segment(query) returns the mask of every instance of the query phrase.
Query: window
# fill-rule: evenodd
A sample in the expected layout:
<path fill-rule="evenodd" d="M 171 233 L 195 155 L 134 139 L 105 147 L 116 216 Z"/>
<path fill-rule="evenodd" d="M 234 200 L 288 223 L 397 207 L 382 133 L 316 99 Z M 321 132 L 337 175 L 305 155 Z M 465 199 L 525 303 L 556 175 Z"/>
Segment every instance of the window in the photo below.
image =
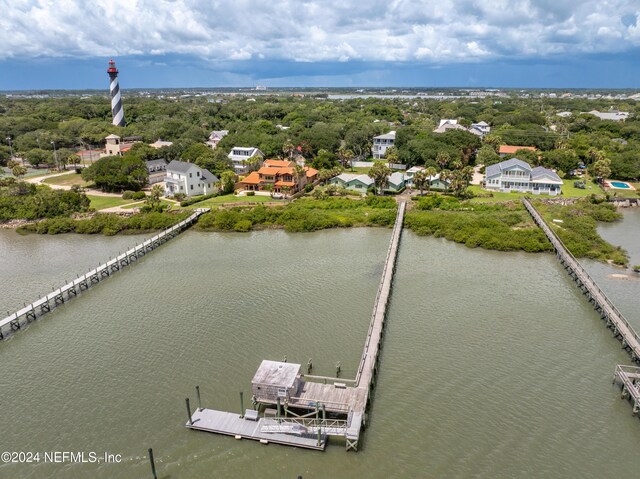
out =
<path fill-rule="evenodd" d="M 193 185 L 194 184 L 190 185 L 190 189 L 193 190 Z"/>
<path fill-rule="evenodd" d="M 198 171 L 197 170 L 196 174 L 199 178 L 200 175 L 200 172 Z"/>
<path fill-rule="evenodd" d="M 189 173 L 189 177 L 191 178 L 192 177 L 192 173 Z"/>

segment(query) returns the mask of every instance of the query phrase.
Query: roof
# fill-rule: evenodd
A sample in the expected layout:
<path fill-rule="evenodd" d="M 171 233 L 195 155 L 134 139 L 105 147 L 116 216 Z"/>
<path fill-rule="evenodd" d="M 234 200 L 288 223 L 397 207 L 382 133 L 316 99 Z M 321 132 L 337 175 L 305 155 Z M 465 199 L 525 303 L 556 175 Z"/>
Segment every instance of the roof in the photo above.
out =
<path fill-rule="evenodd" d="M 449 124 L 454 125 L 458 123 L 459 122 L 455 119 L 441 119 L 438 127 L 440 127 L 446 124 Z"/>
<path fill-rule="evenodd" d="M 374 139 L 390 139 L 395 140 L 396 136 L 396 131 L 391 131 L 387 133 L 382 135 L 376 136 L 374 136 Z"/>
<path fill-rule="evenodd" d="M 267 360 L 263 360 L 260 366 L 256 372 L 252 380 L 252 384 L 265 384 L 289 388 L 294 385 L 297 377 L 300 373 L 301 368 L 300 364 L 289 363 Z"/>
<path fill-rule="evenodd" d="M 230 132 L 227 130 L 215 130 L 211 132 L 209 138 L 212 139 L 216 138 L 220 139 L 227 135 Z"/>
<path fill-rule="evenodd" d="M 167 163 L 165 159 L 157 159 L 153 160 L 148 160 L 145 162 L 147 167 L 164 166 L 166 166 Z"/>
<path fill-rule="evenodd" d="M 444 123 L 434 130 L 435 133 L 443 133 L 447 131 L 448 130 L 460 130 L 469 131 L 464 126 L 456 123 Z"/>
<path fill-rule="evenodd" d="M 310 178 L 317 175 L 318 174 L 318 170 L 314 168 L 308 167 L 306 169 L 306 174 L 307 178 Z"/>
<path fill-rule="evenodd" d="M 187 173 L 192 167 L 196 166 L 195 164 L 176 160 L 173 160 L 168 164 L 166 169 L 180 173 Z"/>
<path fill-rule="evenodd" d="M 292 167 L 295 163 L 291 161 L 287 160 L 282 160 L 270 159 L 264 161 L 263 166 L 274 167 Z"/>
<path fill-rule="evenodd" d="M 159 148 L 167 146 L 172 146 L 174 142 L 158 140 L 155 142 L 148 145 L 155 148 Z"/>
<path fill-rule="evenodd" d="M 105 139 L 120 139 L 120 136 L 113 134 L 111 134 L 107 136 L 106 135 Z"/>
<path fill-rule="evenodd" d="M 552 170 L 539 166 L 534 168 L 531 172 L 531 181 L 535 182 L 554 183 L 562 185 L 563 183 L 560 177 Z M 546 180 L 545 177 L 549 177 L 551 181 Z"/>
<path fill-rule="evenodd" d="M 259 173 L 257 171 L 253 171 L 247 176 L 242 180 L 238 183 L 255 184 L 259 184 L 261 180 L 260 179 Z"/>
<path fill-rule="evenodd" d="M 625 120 L 629 116 L 629 112 L 623 112 L 614 110 L 607 112 L 600 112 L 596 110 L 593 110 L 586 113 L 596 116 L 602 120 L 609 120 L 618 121 Z"/>
<path fill-rule="evenodd" d="M 263 166 L 258 171 L 259 174 L 266 175 L 276 175 L 282 173 L 284 173 L 283 168 L 282 168 Z"/>
<path fill-rule="evenodd" d="M 480 122 L 472 124 L 472 126 L 476 125 L 482 127 L 486 127 L 490 125 L 484 121 L 480 121 Z"/>
<path fill-rule="evenodd" d="M 200 169 L 201 173 L 201 178 L 205 180 L 210 181 L 213 183 L 217 183 L 219 180 L 217 177 L 207 170 L 205 169 Z"/>
<path fill-rule="evenodd" d="M 517 158 L 513 158 L 496 164 L 490 165 L 486 168 L 486 178 L 496 175 L 500 174 L 504 170 L 516 166 L 520 167 L 530 172 L 531 168 L 529 164 Z"/>
<path fill-rule="evenodd" d="M 413 166 L 406 171 L 406 173 L 410 174 L 411 173 L 416 173 L 419 171 L 425 171 L 425 167 L 417 166 Z"/>
<path fill-rule="evenodd" d="M 538 150 L 535 147 L 529 146 L 505 145 L 500 145 L 499 150 L 499 154 L 512 154 L 517 153 L 515 152 L 522 149 L 534 151 Z"/>
<path fill-rule="evenodd" d="M 399 172 L 394 172 L 389 176 L 388 181 L 391 184 L 395 185 L 399 185 L 403 183 L 404 181 L 404 174 Z"/>

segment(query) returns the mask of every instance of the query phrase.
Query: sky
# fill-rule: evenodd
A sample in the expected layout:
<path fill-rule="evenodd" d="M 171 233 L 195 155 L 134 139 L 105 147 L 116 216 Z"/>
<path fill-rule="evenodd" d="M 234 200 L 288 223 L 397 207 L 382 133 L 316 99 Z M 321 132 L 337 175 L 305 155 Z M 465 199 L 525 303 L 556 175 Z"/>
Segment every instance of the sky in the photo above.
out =
<path fill-rule="evenodd" d="M 561 88 L 640 88 L 640 0 L 173 0 L 0 0 L 0 90 L 61 89 L 102 89 L 108 87 L 107 63 L 112 57 L 119 67 L 121 88 L 294 86 L 307 87 L 484 87 Z"/>

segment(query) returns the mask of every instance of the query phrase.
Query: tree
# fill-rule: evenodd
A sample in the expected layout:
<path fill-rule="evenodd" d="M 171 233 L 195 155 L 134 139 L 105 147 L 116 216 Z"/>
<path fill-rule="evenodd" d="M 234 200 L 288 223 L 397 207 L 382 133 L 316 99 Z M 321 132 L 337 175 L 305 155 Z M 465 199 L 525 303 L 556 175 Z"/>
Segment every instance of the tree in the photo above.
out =
<path fill-rule="evenodd" d="M 436 157 L 436 162 L 440 167 L 443 170 L 448 167 L 449 163 L 450 163 L 451 159 L 450 155 L 446 152 L 438 152 L 437 156 Z"/>
<path fill-rule="evenodd" d="M 21 178 L 23 176 L 27 173 L 27 168 L 16 161 L 14 160 L 8 162 L 8 165 L 11 170 L 12 174 L 17 178 Z"/>
<path fill-rule="evenodd" d="M 484 136 L 482 140 L 482 143 L 489 146 L 493 149 L 496 154 L 499 152 L 499 148 L 502 143 L 503 145 L 503 138 L 496 134 L 489 134 L 485 136 Z"/>
<path fill-rule="evenodd" d="M 393 164 L 397 164 L 399 160 L 399 158 L 398 149 L 394 146 L 390 146 L 392 147 L 387 148 L 385 152 L 385 159 L 386 159 L 389 166 Z"/>
<path fill-rule="evenodd" d="M 336 167 L 337 163 L 335 155 L 327 150 L 322 149 L 319 150 L 317 155 L 312 162 L 312 166 L 317 169 L 330 168 Z"/>
<path fill-rule="evenodd" d="M 440 173 L 440 179 L 445 185 L 445 192 L 447 192 L 449 188 L 448 183 L 452 182 L 453 176 L 453 175 L 451 171 L 447 169 L 443 169 Z"/>
<path fill-rule="evenodd" d="M 284 144 L 282 148 L 283 158 L 292 158 L 293 154 L 295 150 L 295 146 L 290 142 L 292 141 L 288 140 Z"/>
<path fill-rule="evenodd" d="M 24 156 L 28 163 L 35 167 L 41 164 L 45 164 L 50 165 L 54 164 L 53 155 L 51 151 L 44 150 L 39 148 L 35 148 L 26 152 Z"/>
<path fill-rule="evenodd" d="M 229 194 L 234 191 L 236 176 L 234 172 L 230 170 L 226 170 L 221 173 L 220 178 L 221 187 L 220 188 L 222 194 Z"/>
<path fill-rule="evenodd" d="M 379 195 L 382 195 L 384 189 L 388 184 L 388 178 L 391 173 L 391 169 L 382 161 L 375 161 L 373 166 L 369 169 L 369 176 L 373 179 Z"/>
<path fill-rule="evenodd" d="M 93 181 L 97 187 L 105 191 L 116 191 L 129 190 L 138 191 L 147 184 L 148 178 L 148 172 L 144 161 L 134 157 L 130 157 L 108 156 L 100 159 L 96 162 L 82 171 L 82 178 L 87 181 Z"/>
<path fill-rule="evenodd" d="M 479 150 L 476 155 L 476 165 L 482 165 L 487 166 L 498 163 L 502 160 L 491 145 L 484 144 Z"/>
<path fill-rule="evenodd" d="M 420 196 L 424 196 L 423 195 L 424 186 L 431 182 L 429 182 L 426 172 L 423 170 L 421 170 L 416 172 L 413 178 L 413 185 L 417 187 L 420 191 Z"/>
<path fill-rule="evenodd" d="M 437 172 L 436 168 L 434 167 L 427 167 L 425 170 L 425 174 L 427 178 L 427 189 L 429 193 L 430 191 L 432 179 L 432 178 L 436 176 Z"/>
<path fill-rule="evenodd" d="M 343 168 L 346 168 L 348 164 L 351 168 L 352 166 L 352 161 L 354 157 L 354 155 L 353 151 L 349 149 L 345 149 L 344 147 L 340 147 L 338 151 L 337 155 L 341 164 Z"/>
<path fill-rule="evenodd" d="M 595 177 L 599 183 L 603 182 L 605 178 L 609 177 L 611 174 L 611 160 L 604 158 L 594 162 L 589 168 L 590 173 Z"/>

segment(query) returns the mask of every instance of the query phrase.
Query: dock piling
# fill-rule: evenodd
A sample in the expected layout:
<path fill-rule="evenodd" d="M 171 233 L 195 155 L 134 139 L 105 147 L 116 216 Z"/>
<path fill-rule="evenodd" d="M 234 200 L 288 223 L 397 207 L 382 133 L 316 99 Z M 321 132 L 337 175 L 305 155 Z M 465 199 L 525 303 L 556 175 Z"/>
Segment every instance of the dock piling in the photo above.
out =
<path fill-rule="evenodd" d="M 241 407 L 240 418 L 244 418 L 244 410 L 243 395 L 243 391 L 240 391 L 240 403 Z"/>
<path fill-rule="evenodd" d="M 154 479 L 157 479 L 157 474 L 154 459 L 153 452 L 152 448 L 149 448 L 148 451 L 151 468 L 151 469 L 153 476 Z"/>
<path fill-rule="evenodd" d="M 198 402 L 199 409 L 202 410 L 201 398 L 200 393 L 199 385 L 196 385 L 196 390 Z"/>
<path fill-rule="evenodd" d="M 189 398 L 186 398 L 186 407 L 188 415 L 188 421 L 191 426 L 193 424 L 192 420 L 192 416 L 190 406 L 190 402 Z"/>

